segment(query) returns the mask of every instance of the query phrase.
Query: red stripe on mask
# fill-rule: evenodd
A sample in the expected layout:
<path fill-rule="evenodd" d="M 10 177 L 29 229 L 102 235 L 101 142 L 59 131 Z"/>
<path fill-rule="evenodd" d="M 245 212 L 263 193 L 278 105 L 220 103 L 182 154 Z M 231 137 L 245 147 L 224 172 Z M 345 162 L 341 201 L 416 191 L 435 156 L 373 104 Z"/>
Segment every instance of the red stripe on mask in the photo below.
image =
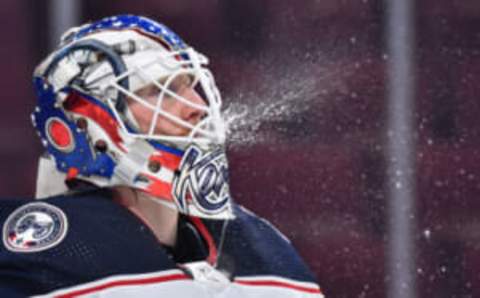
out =
<path fill-rule="evenodd" d="M 104 131 L 108 134 L 110 138 L 122 151 L 126 151 L 121 144 L 123 141 L 119 134 L 119 127 L 117 122 L 115 118 L 111 115 L 103 108 L 87 99 L 80 94 L 76 92 L 71 92 L 65 101 L 64 108 L 68 111 L 73 112 L 77 114 L 82 115 L 90 119 L 103 128 Z"/>

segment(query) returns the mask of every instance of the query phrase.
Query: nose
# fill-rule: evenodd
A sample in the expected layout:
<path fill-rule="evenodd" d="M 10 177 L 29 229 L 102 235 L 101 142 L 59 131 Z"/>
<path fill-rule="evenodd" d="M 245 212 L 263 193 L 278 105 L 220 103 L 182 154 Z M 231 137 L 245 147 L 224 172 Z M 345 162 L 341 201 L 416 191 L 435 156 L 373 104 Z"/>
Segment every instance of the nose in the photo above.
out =
<path fill-rule="evenodd" d="M 202 120 L 206 115 L 206 111 L 191 106 L 186 104 L 182 104 L 183 106 L 181 114 L 182 121 L 183 120 L 195 125 Z M 185 88 L 181 95 L 190 102 L 200 106 L 206 106 L 205 100 L 199 95 L 195 89 L 191 88 Z"/>

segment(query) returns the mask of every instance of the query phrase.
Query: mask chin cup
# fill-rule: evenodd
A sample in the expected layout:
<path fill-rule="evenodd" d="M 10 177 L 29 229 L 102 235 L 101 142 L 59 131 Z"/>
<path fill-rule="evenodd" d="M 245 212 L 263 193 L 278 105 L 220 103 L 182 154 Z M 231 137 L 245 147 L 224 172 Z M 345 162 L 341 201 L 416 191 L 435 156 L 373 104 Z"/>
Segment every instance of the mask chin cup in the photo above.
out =
<path fill-rule="evenodd" d="M 185 152 L 180 164 L 178 171 L 173 180 L 172 187 L 172 194 L 178 209 L 181 213 L 193 216 L 212 219 L 230 219 L 234 218 L 232 207 L 232 202 L 229 185 L 229 176 L 227 159 L 225 153 L 224 148 L 220 146 L 208 150 L 204 150 L 195 145 L 191 145 Z"/>

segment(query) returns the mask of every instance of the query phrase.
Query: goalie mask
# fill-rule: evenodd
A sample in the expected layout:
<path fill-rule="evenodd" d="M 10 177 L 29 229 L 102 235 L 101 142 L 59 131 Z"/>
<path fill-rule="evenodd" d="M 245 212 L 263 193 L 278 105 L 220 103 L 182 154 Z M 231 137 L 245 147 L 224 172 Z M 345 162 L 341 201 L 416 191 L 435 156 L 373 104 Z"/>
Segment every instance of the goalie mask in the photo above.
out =
<path fill-rule="evenodd" d="M 231 212 L 227 162 L 224 151 L 225 129 L 221 113 L 221 99 L 212 75 L 207 68 L 208 59 L 184 43 L 178 36 L 165 26 L 146 18 L 129 15 L 122 15 L 108 18 L 70 30 L 63 37 L 59 48 L 43 61 L 35 70 L 34 83 L 38 98 L 38 104 L 32 116 L 33 122 L 51 159 L 55 161 L 57 171 L 65 173 L 67 181 L 77 179 L 87 181 L 101 187 L 123 185 L 145 192 L 151 197 L 185 214 L 216 219 L 231 218 Z"/>

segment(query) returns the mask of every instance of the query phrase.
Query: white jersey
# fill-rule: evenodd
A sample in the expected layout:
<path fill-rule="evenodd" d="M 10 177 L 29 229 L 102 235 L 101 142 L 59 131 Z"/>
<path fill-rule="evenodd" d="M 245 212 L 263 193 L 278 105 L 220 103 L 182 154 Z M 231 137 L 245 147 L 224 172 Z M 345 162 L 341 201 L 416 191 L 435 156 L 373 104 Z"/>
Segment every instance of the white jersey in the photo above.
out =
<path fill-rule="evenodd" d="M 148 298 L 152 297 L 199 298 L 272 298 L 319 298 L 323 297 L 318 286 L 313 283 L 300 282 L 273 276 L 238 278 L 233 281 L 216 280 L 211 275 L 210 280 L 203 280 L 193 279 L 180 270 L 169 270 L 163 272 L 147 274 L 115 276 L 82 285 L 55 291 L 46 295 L 34 296 L 39 298 L 54 297 L 72 297 L 95 298 L 99 297 L 106 298 L 120 298 L 137 297 Z"/>

